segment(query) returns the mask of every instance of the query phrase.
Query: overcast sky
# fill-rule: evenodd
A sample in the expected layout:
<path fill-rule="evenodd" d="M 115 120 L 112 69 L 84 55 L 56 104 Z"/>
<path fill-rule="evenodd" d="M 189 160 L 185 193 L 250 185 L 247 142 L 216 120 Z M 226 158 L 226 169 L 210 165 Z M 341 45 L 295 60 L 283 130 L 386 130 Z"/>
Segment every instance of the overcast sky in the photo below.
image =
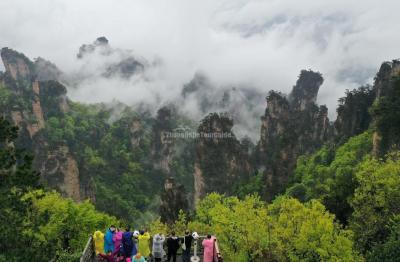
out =
<path fill-rule="evenodd" d="M 382 61 L 400 58 L 400 0 L 365 0 L 361 1 L 343 0 L 262 0 L 196 0 L 90 0 L 0 0 L 0 47 L 7 46 L 22 52 L 31 58 L 41 56 L 54 62 L 65 72 L 76 70 L 75 56 L 81 43 L 90 43 L 99 36 L 106 36 L 113 47 L 132 49 L 135 54 L 149 61 L 161 60 L 165 71 L 162 78 L 163 92 L 190 80 L 196 71 L 203 71 L 216 83 L 222 85 L 250 85 L 266 92 L 271 89 L 289 92 L 302 68 L 321 71 L 326 81 L 320 91 L 319 102 L 328 105 L 331 113 L 335 110 L 337 98 L 343 95 L 345 89 L 371 82 Z M 111 96 L 122 100 L 127 99 L 126 93 L 105 91 L 103 85 L 89 94 L 75 95 L 77 99 L 85 101 L 102 100 Z M 133 88 L 132 93 L 139 92 Z"/>

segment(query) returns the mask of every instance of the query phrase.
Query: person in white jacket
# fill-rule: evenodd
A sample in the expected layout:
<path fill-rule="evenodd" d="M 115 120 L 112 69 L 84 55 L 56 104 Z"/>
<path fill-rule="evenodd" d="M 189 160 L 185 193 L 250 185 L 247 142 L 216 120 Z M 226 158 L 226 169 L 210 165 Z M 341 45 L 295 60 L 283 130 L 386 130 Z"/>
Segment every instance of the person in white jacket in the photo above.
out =
<path fill-rule="evenodd" d="M 160 234 L 157 234 L 153 236 L 153 240 L 152 253 L 155 260 L 155 262 L 161 262 L 164 255 L 164 251 L 163 246 L 165 239 L 164 235 Z"/>

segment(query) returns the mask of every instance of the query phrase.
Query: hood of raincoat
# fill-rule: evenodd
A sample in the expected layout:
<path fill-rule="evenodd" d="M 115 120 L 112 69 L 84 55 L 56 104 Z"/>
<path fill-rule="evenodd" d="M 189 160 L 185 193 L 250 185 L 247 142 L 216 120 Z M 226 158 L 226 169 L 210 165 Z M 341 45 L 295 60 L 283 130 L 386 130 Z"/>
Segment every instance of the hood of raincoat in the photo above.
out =
<path fill-rule="evenodd" d="M 117 231 L 119 232 L 115 232 L 114 237 L 116 240 L 122 240 L 123 232 L 121 231 Z"/>
<path fill-rule="evenodd" d="M 142 235 L 140 235 L 138 236 L 139 240 L 145 240 L 150 239 L 150 234 L 147 232 L 146 232 Z"/>
<path fill-rule="evenodd" d="M 108 229 L 105 235 L 105 241 L 111 243 L 113 242 L 113 236 L 114 232 L 109 229 Z"/>
<path fill-rule="evenodd" d="M 94 232 L 94 238 L 97 239 L 103 239 L 104 238 L 104 234 L 100 231 L 98 230 Z"/>

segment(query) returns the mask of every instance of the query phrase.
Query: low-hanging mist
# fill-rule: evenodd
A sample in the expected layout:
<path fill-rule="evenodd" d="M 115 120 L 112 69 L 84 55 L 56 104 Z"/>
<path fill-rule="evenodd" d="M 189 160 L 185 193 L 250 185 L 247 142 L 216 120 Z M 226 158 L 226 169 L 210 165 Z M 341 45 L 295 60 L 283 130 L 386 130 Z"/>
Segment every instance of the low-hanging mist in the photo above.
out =
<path fill-rule="evenodd" d="M 342 96 L 345 90 L 370 82 L 380 62 L 398 57 L 397 49 L 399 37 L 393 25 L 398 24 L 397 12 L 399 5 L 397 1 L 385 1 L 384 5 L 374 1 L 365 1 L 361 4 L 347 1 L 325 1 L 321 3 L 314 1 L 228 1 L 224 0 L 195 2 L 178 0 L 170 1 L 123 1 L 116 4 L 111 1 L 1 1 L 0 6 L 0 28 L 2 35 L 0 46 L 10 46 L 32 57 L 42 56 L 52 61 L 67 74 L 80 73 L 84 80 L 79 82 L 79 88 L 71 89 L 69 94 L 76 100 L 87 102 L 111 101 L 115 99 L 131 105 L 141 102 L 158 105 L 174 100 L 181 95 L 182 87 L 193 79 L 197 71 L 201 72 L 214 83 L 215 89 L 243 88 L 256 90 L 264 97 L 271 88 L 288 94 L 301 69 L 313 69 L 322 73 L 325 81 L 318 98 L 319 104 L 327 104 L 331 120 L 333 119 L 337 99 Z M 111 45 L 122 50 L 130 50 L 139 61 L 147 61 L 144 72 L 128 79 L 115 77 L 105 79 L 96 75 L 97 65 L 105 61 L 77 61 L 76 54 L 82 43 L 89 43 L 102 34 L 109 39 Z M 187 101 L 183 107 L 190 112 L 196 111 L 195 104 Z M 120 51 L 119 56 L 126 55 L 126 51 Z M 260 117 L 263 113 L 254 109 Z M 117 59 L 117 55 L 106 59 Z"/>

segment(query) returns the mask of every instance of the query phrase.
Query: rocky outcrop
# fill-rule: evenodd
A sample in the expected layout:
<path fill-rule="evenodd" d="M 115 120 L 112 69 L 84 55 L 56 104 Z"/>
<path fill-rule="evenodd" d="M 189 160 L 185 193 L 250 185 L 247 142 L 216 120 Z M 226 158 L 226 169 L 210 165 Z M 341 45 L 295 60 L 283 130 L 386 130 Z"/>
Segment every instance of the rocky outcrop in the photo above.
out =
<path fill-rule="evenodd" d="M 62 79 L 63 77 L 63 73 L 58 69 L 56 65 L 40 57 L 36 58 L 34 64 L 36 75 L 36 79 L 39 81 L 52 81 L 50 80 L 58 81 Z"/>
<path fill-rule="evenodd" d="M 204 197 L 206 185 L 205 186 L 204 178 L 201 167 L 199 162 L 196 162 L 194 166 L 194 202 L 196 203 L 203 197 Z"/>
<path fill-rule="evenodd" d="M 389 93 L 393 88 L 392 81 L 394 77 L 398 77 L 400 74 L 400 60 L 394 60 L 391 62 L 384 62 L 381 66 L 375 78 L 373 89 L 375 91 L 375 95 L 378 100 L 380 97 L 387 96 Z"/>
<path fill-rule="evenodd" d="M 10 90 L 17 99 L 22 102 L 16 104 L 11 111 L 11 118 L 16 125 L 27 130 L 31 139 L 42 129 L 45 127 L 45 117 L 49 115 L 46 113 L 56 111 L 65 112 L 69 109 L 66 99 L 66 88 L 55 81 L 50 81 L 40 82 L 37 77 L 37 72 L 43 73 L 41 68 L 37 68 L 35 64 L 22 54 L 4 47 L 1 51 L 1 56 L 6 70 L 6 74 L 11 77 L 8 83 Z M 44 59 L 38 59 L 38 65 L 43 64 Z M 56 100 L 55 104 L 48 102 Z M 58 93 L 53 91 L 58 89 Z M 30 101 L 28 104 L 26 101 Z"/>
<path fill-rule="evenodd" d="M 219 86 L 208 79 L 204 74 L 197 72 L 194 76 L 192 80 L 183 86 L 181 94 L 180 109 L 189 113 L 194 118 L 200 118 L 205 116 L 210 113 L 217 112 L 227 112 L 235 123 L 235 134 L 239 137 L 249 136 L 252 140 L 256 141 L 259 136 L 259 115 L 264 109 L 264 93 L 248 86 L 227 86 L 225 85 Z"/>
<path fill-rule="evenodd" d="M 156 121 L 153 127 L 153 135 L 152 154 L 153 164 L 154 168 L 162 171 L 165 175 L 169 176 L 171 173 L 171 167 L 173 156 L 173 147 L 174 145 L 172 137 L 167 135 L 173 131 L 173 123 L 174 109 L 170 107 L 162 107 L 157 113 Z"/>
<path fill-rule="evenodd" d="M 86 56 L 91 54 L 97 50 L 100 50 L 100 53 L 106 55 L 110 54 L 111 50 L 110 48 L 108 39 L 106 37 L 102 36 L 103 37 L 99 37 L 91 44 L 83 44 L 79 49 L 79 51 L 76 57 L 80 59 L 85 57 Z"/>
<path fill-rule="evenodd" d="M 204 197 L 207 193 L 216 192 L 230 194 L 236 184 L 247 178 L 251 168 L 247 151 L 236 138 L 232 131 L 233 121 L 229 116 L 225 114 L 211 113 L 201 121 L 198 131 L 199 138 L 196 144 L 196 150 L 194 170 L 194 197 L 195 202 Z"/>
<path fill-rule="evenodd" d="M 42 108 L 41 106 L 39 94 L 40 92 L 39 81 L 32 81 L 32 88 L 31 107 L 24 108 L 20 108 L 16 107 L 11 110 L 10 115 L 11 119 L 15 125 L 19 127 L 20 135 L 25 129 L 28 133 L 31 140 L 40 130 L 44 128 L 45 122 Z"/>
<path fill-rule="evenodd" d="M 7 48 L 1 48 L 1 57 L 7 73 L 11 76 L 13 80 L 18 80 L 18 79 L 22 80 L 31 81 L 34 74 L 34 68 L 33 64 L 26 56 L 11 49 Z"/>
<path fill-rule="evenodd" d="M 132 76 L 139 73 L 143 72 L 144 68 L 144 65 L 138 61 L 133 57 L 127 57 L 119 62 L 112 64 L 107 67 L 105 71 L 102 75 L 106 77 L 109 77 L 118 76 L 122 78 L 128 79 Z"/>
<path fill-rule="evenodd" d="M 70 197 L 76 201 L 82 200 L 80 179 L 78 166 L 77 162 L 66 145 L 61 145 L 50 151 L 46 146 L 46 144 L 38 144 L 43 141 L 38 141 L 36 147 L 36 157 L 34 161 L 34 166 L 41 171 L 43 182 L 52 187 L 57 189 L 60 193 L 66 197 Z"/>
<path fill-rule="evenodd" d="M 372 105 L 375 99 L 375 93 L 373 89 L 369 86 L 361 86 L 363 87 L 346 92 L 346 96 L 339 99 L 339 104 L 337 110 L 337 118 L 334 124 L 335 138 L 335 142 L 340 144 L 344 142 L 349 138 L 356 135 L 360 134 L 369 128 L 371 121 L 371 116 L 369 112 L 369 109 Z"/>
<path fill-rule="evenodd" d="M 388 151 L 391 146 L 398 143 L 396 139 L 399 130 L 392 129 L 396 126 L 396 118 L 397 110 L 391 111 L 398 102 L 395 101 L 398 96 L 396 92 L 398 83 L 396 80 L 400 75 L 400 61 L 394 60 L 391 62 L 384 62 L 381 66 L 376 76 L 372 87 L 368 85 L 346 92 L 346 96 L 339 99 L 339 105 L 337 109 L 337 118 L 334 124 L 335 130 L 335 142 L 340 144 L 352 136 L 360 134 L 370 128 L 374 129 L 373 140 L 373 153 L 378 156 L 382 156 Z"/>
<path fill-rule="evenodd" d="M 39 59 L 34 63 L 22 54 L 4 47 L 1 51 L 1 55 L 6 71 L 7 81 L 6 86 L 8 87 L 11 94 L 16 100 L 9 113 L 9 117 L 19 128 L 19 138 L 17 143 L 35 153 L 35 158 L 33 164 L 34 168 L 41 171 L 42 181 L 51 187 L 55 188 L 65 196 L 78 201 L 88 198 L 93 199 L 90 179 L 86 181 L 81 180 L 78 164 L 75 157 L 70 151 L 67 145 L 50 145 L 41 132 L 45 127 L 47 118 L 54 116 L 58 116 L 69 111 L 69 105 L 66 96 L 66 89 L 63 85 L 56 81 L 39 81 L 39 78 L 45 80 L 56 77 L 48 71 L 52 66 L 43 59 Z"/>
<path fill-rule="evenodd" d="M 278 92 L 271 91 L 267 97 L 267 106 L 264 117 L 262 115 L 261 136 L 255 154 L 256 164 L 260 170 L 264 170 L 264 174 L 266 183 L 265 197 L 270 200 L 277 194 L 283 191 L 288 183 L 295 166 L 298 156 L 310 153 L 321 146 L 324 142 L 328 140 L 332 132 L 328 117 L 328 109 L 324 106 L 317 107 L 316 100 L 319 89 L 323 82 L 321 74 L 316 72 L 303 70 L 300 75 L 291 93 L 288 97 Z"/>
<path fill-rule="evenodd" d="M 168 224 L 172 224 L 178 219 L 179 211 L 181 210 L 188 214 L 188 205 L 187 194 L 185 189 L 183 185 L 177 183 L 174 178 L 168 178 L 165 180 L 164 189 L 161 194 L 161 198 L 160 211 L 161 221 Z"/>
<path fill-rule="evenodd" d="M 39 96 L 45 118 L 48 118 L 54 116 L 59 116 L 63 114 L 68 112 L 70 108 L 67 96 L 67 90 L 65 86 L 56 81 L 51 80 L 47 81 L 40 82 L 40 96 Z"/>
<path fill-rule="evenodd" d="M 99 37 L 91 44 L 85 44 L 81 46 L 77 55 L 77 59 L 89 59 L 94 58 L 95 63 L 99 64 L 99 62 L 102 63 L 100 71 L 101 71 L 101 76 L 108 78 L 116 77 L 128 79 L 133 76 L 142 73 L 145 69 L 145 61 L 140 61 L 133 55 L 131 51 L 127 50 L 116 49 L 110 46 L 109 42 L 107 38 L 103 36 L 104 37 Z"/>
<path fill-rule="evenodd" d="M 372 123 L 374 132 L 373 137 L 373 153 L 377 156 L 382 156 L 392 149 L 400 149 L 400 140 L 399 136 L 400 128 L 400 117 L 398 107 L 400 103 L 400 60 L 394 60 L 391 62 L 386 62 L 382 64 L 379 71 L 376 76 L 373 88 L 376 98 L 374 103 L 370 111 L 372 114 Z"/>
<path fill-rule="evenodd" d="M 302 70 L 296 84 L 293 88 L 291 93 L 289 97 L 290 104 L 293 111 L 303 111 L 316 103 L 318 93 L 319 89 L 323 82 L 323 79 L 321 74 L 312 71 Z"/>
<path fill-rule="evenodd" d="M 40 90 L 39 83 L 36 79 L 32 84 L 33 95 L 32 108 L 32 112 L 36 120 L 36 123 L 31 123 L 33 124 L 28 125 L 28 130 L 29 128 L 31 138 L 40 130 L 45 127 L 45 122 L 43 114 L 43 112 L 40 101 Z"/>
<path fill-rule="evenodd" d="M 142 137 L 143 134 L 142 125 L 140 121 L 141 120 L 133 120 L 130 127 L 130 131 L 131 137 L 130 142 L 131 140 L 131 145 L 133 149 L 139 147 Z"/>

